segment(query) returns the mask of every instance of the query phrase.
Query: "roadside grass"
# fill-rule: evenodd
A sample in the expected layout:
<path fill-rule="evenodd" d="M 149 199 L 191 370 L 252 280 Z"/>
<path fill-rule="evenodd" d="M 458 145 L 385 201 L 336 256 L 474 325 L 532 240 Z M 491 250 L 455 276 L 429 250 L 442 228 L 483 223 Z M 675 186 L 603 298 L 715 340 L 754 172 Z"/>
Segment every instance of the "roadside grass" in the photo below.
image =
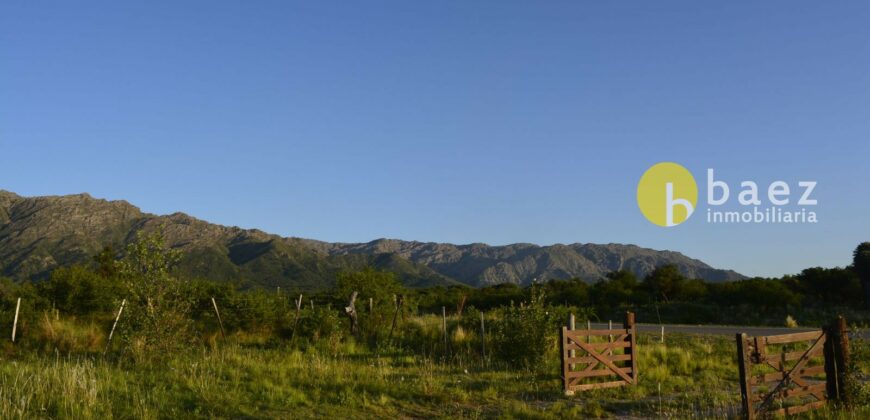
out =
<path fill-rule="evenodd" d="M 734 401 L 734 381 L 728 376 L 733 365 L 727 343 L 716 337 L 679 339 L 675 334 L 672 344 L 653 343 L 650 336 L 641 336 L 640 372 L 648 372 L 637 387 L 595 391 L 572 398 L 563 397 L 558 373 L 559 363 L 555 350 L 546 359 L 545 373 L 474 364 L 439 363 L 432 359 L 399 352 L 375 355 L 350 344 L 338 355 L 316 348 L 294 350 L 237 343 L 170 358 L 165 365 L 128 365 L 91 355 L 74 356 L 23 354 L 0 364 L 0 417 L 114 418 L 203 417 L 245 418 L 345 416 L 350 417 L 450 417 L 471 418 L 501 416 L 525 418 L 604 417 L 615 414 L 640 415 L 685 412 L 697 401 Z M 711 389 L 722 392 L 708 395 Z"/>
<path fill-rule="evenodd" d="M 0 418 L 312 418 L 335 417 L 362 418 L 590 418 L 617 417 L 730 418 L 740 413 L 734 338 L 671 333 L 662 344 L 657 334 L 639 334 L 639 385 L 583 392 L 567 398 L 561 392 L 559 353 L 555 337 L 542 364 L 530 370 L 469 356 L 476 349 L 471 331 L 452 330 L 450 344 L 457 354 L 450 358 L 439 357 L 437 344 L 431 344 L 428 352 L 411 351 L 396 344 L 374 352 L 349 340 L 342 343 L 291 347 L 287 342 L 276 344 L 255 334 L 231 334 L 226 341 L 212 336 L 200 350 L 170 356 L 157 363 L 134 363 L 101 355 L 105 339 L 88 323 L 76 327 L 54 321 L 42 327 L 55 330 L 55 336 L 40 335 L 40 345 L 4 346 L 4 356 L 0 362 Z M 804 418 L 870 418 L 866 400 L 851 410 L 828 409 L 809 413 Z M 413 338 L 424 336 L 438 344 L 438 319 L 429 317 L 417 321 L 420 329 Z M 855 349 L 857 370 L 868 373 L 866 343 Z"/>

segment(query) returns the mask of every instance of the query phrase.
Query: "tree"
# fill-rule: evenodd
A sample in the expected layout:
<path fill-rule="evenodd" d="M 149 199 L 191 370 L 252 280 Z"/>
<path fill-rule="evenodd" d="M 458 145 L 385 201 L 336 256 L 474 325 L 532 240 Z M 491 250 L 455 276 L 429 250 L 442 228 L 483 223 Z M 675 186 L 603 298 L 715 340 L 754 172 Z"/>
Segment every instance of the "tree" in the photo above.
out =
<path fill-rule="evenodd" d="M 111 278 L 117 275 L 116 254 L 110 246 L 105 246 L 101 252 L 93 257 L 93 261 L 96 266 L 96 271 L 102 278 Z"/>
<path fill-rule="evenodd" d="M 801 304 L 800 296 L 794 292 L 782 281 L 773 279 L 753 278 L 743 280 L 709 285 L 712 302 L 723 306 L 750 305 L 755 308 L 781 308 Z"/>
<path fill-rule="evenodd" d="M 652 272 L 644 278 L 644 286 L 657 298 L 661 298 L 667 303 L 672 298 L 677 296 L 680 292 L 686 280 L 675 265 L 669 264 L 658 267 Z"/>
<path fill-rule="evenodd" d="M 568 280 L 552 280 L 543 284 L 549 303 L 555 305 L 564 304 L 576 306 L 586 306 L 590 303 L 589 296 L 589 286 L 586 282 L 579 278 L 573 278 Z"/>
<path fill-rule="evenodd" d="M 62 267 L 53 271 L 48 281 L 39 284 L 40 293 L 51 301 L 57 309 L 68 314 L 83 315 L 101 312 L 109 312 L 116 308 L 121 298 L 121 286 L 115 278 L 104 277 L 80 265 L 75 265 L 68 267 Z"/>
<path fill-rule="evenodd" d="M 338 296 L 344 298 L 349 298 L 355 290 L 359 293 L 358 297 L 367 309 L 369 299 L 372 299 L 373 305 L 381 305 L 388 303 L 392 308 L 393 296 L 402 292 L 402 288 L 400 284 L 396 279 L 394 273 L 390 272 L 377 270 L 372 267 L 366 267 L 361 270 L 356 272 L 344 272 L 339 274 L 336 287 Z"/>
<path fill-rule="evenodd" d="M 117 264 L 117 273 L 124 283 L 128 302 L 121 325 L 121 336 L 127 343 L 135 358 L 140 359 L 149 359 L 170 354 L 192 341 L 192 323 L 189 316 L 192 302 L 185 290 L 183 282 L 171 274 L 172 269 L 180 259 L 180 251 L 166 248 L 162 233 L 156 231 L 146 235 L 140 231 L 137 235 L 137 240 L 127 246 L 125 255 Z"/>
<path fill-rule="evenodd" d="M 346 311 L 351 321 L 351 330 L 354 335 L 366 337 L 372 346 L 376 346 L 381 332 L 387 329 L 391 315 L 395 309 L 394 297 L 403 293 L 402 285 L 396 280 L 394 273 L 377 270 L 371 267 L 367 267 L 359 271 L 340 273 L 337 280 L 336 291 L 338 297 L 350 299 Z"/>
<path fill-rule="evenodd" d="M 596 283 L 592 289 L 592 300 L 599 308 L 615 306 L 634 303 L 635 299 L 635 294 L 638 287 L 638 282 L 636 277 L 632 272 L 621 270 L 613 272 L 607 274 L 607 280 Z"/>
<path fill-rule="evenodd" d="M 864 303 L 866 308 L 870 310 L 870 242 L 863 242 L 857 246 L 853 254 L 853 268 L 859 277 L 864 293 Z"/>
<path fill-rule="evenodd" d="M 863 302 L 860 282 L 854 270 L 839 268 L 829 268 L 815 267 L 805 269 L 798 275 L 793 278 L 790 276 L 786 278 L 790 284 L 794 284 L 798 291 L 811 299 L 808 303 L 813 302 L 824 303 L 830 305 L 835 305 L 853 304 L 860 307 Z"/>

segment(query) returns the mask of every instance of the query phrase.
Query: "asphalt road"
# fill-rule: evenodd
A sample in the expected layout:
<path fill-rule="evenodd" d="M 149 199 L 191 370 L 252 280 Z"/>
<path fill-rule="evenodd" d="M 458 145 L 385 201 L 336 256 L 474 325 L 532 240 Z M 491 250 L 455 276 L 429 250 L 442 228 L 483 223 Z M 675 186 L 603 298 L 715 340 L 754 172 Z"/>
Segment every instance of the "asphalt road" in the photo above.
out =
<path fill-rule="evenodd" d="M 733 337 L 738 333 L 745 333 L 750 336 L 775 335 L 811 331 L 817 330 L 817 328 L 797 328 L 775 327 L 733 326 L 709 325 L 694 325 L 664 324 L 665 332 L 665 337 L 670 332 L 694 334 L 728 335 Z M 658 324 L 647 324 L 639 323 L 637 325 L 639 332 L 660 333 L 662 325 Z M 593 329 L 606 329 L 609 325 L 605 323 L 591 323 Z M 865 339 L 870 339 L 870 332 L 863 330 L 860 335 Z M 623 323 L 614 321 L 614 327 L 618 328 Z M 577 325 L 577 329 L 585 328 L 585 325 Z"/>

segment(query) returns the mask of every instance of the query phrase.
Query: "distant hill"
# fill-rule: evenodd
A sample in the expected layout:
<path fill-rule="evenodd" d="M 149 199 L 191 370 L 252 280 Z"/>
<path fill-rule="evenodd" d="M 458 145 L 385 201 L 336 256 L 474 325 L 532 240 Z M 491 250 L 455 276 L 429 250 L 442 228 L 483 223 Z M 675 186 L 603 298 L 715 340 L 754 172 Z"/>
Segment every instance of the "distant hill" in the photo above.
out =
<path fill-rule="evenodd" d="M 161 216 L 145 213 L 125 201 L 108 201 L 85 194 L 38 197 L 23 197 L 0 189 L 0 275 L 19 280 L 38 280 L 46 277 L 57 267 L 88 261 L 106 245 L 121 252 L 140 230 L 163 229 L 169 245 L 186 251 L 180 269 L 184 274 L 219 280 L 239 280 L 250 285 L 292 287 L 314 289 L 332 286 L 337 273 L 370 265 L 395 272 L 403 283 L 410 286 L 423 286 L 461 284 L 480 286 L 502 283 L 529 284 L 535 279 L 543 280 L 579 277 L 593 282 L 611 271 L 625 269 L 642 277 L 661 264 L 675 264 L 685 276 L 713 281 L 724 281 L 744 278 L 734 271 L 715 269 L 702 262 L 671 251 L 659 251 L 622 244 L 580 244 L 541 246 L 526 244 L 491 246 L 483 244 L 458 245 L 384 239 L 358 244 L 330 243 L 307 239 L 282 237 L 256 230 L 212 224 L 181 213 Z"/>

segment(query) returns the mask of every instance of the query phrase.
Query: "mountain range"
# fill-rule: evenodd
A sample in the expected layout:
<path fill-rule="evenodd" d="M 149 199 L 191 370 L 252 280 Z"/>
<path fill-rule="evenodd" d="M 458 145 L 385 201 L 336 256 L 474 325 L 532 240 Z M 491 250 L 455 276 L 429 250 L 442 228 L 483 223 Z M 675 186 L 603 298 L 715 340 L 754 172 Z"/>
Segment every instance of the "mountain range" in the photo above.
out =
<path fill-rule="evenodd" d="M 314 289 L 329 287 L 339 272 L 371 266 L 395 272 L 404 284 L 414 287 L 463 284 L 476 287 L 504 283 L 527 285 L 536 280 L 563 279 L 577 277 L 593 283 L 614 270 L 628 270 L 641 278 L 660 265 L 673 264 L 686 276 L 711 281 L 727 281 L 745 278 L 741 274 L 728 270 L 717 269 L 677 252 L 654 250 L 626 244 L 560 244 L 545 246 L 521 243 L 499 246 L 478 243 L 463 245 L 383 239 L 379 239 L 366 243 L 333 243 L 271 234 L 258 230 L 212 224 L 181 213 L 158 215 L 146 213 L 125 201 L 109 201 L 82 194 L 59 196 L 25 197 L 0 189 L 0 275 L 19 280 L 38 280 L 46 278 L 54 268 L 88 261 L 107 245 L 120 252 L 136 237 L 137 232 L 162 229 L 168 245 L 185 251 L 178 270 L 184 275 L 239 282 L 254 286 Z"/>

